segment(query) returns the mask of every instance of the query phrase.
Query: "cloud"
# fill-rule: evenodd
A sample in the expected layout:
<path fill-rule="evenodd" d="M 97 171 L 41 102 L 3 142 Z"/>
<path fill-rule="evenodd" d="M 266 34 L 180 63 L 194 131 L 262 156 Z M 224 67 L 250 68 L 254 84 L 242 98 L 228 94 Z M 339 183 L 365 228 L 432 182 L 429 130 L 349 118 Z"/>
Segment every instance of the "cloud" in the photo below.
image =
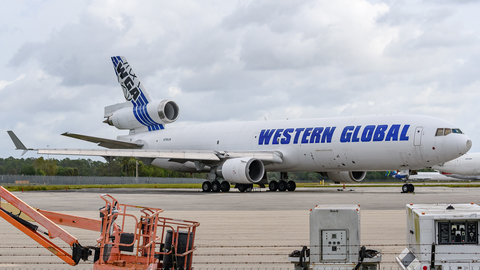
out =
<path fill-rule="evenodd" d="M 0 91 L 6 87 L 7 86 L 12 84 L 25 78 L 25 74 L 21 74 L 21 75 L 17 77 L 17 78 L 12 81 L 10 81 L 0 80 Z"/>
<path fill-rule="evenodd" d="M 477 10 L 480 3 L 467 1 L 309 1 L 206 1 L 181 0 L 172 2 L 144 1 L 140 5 L 135 1 L 90 1 L 74 7 L 64 3 L 61 20 L 53 20 L 55 1 L 33 7 L 11 4 L 10 13 L 23 16 L 10 16 L 7 25 L 0 27 L 0 36 L 10 41 L 0 58 L 3 77 L 0 86 L 3 97 L 0 101 L 0 121 L 4 127 L 28 134 L 30 142 L 45 145 L 64 131 L 76 132 L 111 138 L 124 133 L 102 123 L 103 107 L 124 101 L 110 61 L 111 56 L 124 55 L 154 99 L 173 99 L 181 108 L 177 126 L 194 123 L 218 121 L 243 121 L 350 116 L 377 114 L 426 114 L 452 121 L 473 137 L 480 133 L 480 129 L 471 115 L 480 114 L 477 107 L 480 66 L 480 47 Z M 58 144 L 73 145 L 78 142 L 60 138 Z M 35 33 L 31 22 L 37 22 L 41 26 Z M 0 150 L 12 148 L 8 141 Z"/>

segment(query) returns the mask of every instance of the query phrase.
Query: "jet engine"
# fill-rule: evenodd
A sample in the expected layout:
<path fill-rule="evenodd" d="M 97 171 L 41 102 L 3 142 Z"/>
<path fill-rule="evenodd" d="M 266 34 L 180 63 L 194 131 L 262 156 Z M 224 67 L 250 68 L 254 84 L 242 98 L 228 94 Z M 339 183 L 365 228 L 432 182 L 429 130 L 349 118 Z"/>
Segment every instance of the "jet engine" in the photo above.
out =
<path fill-rule="evenodd" d="M 179 115 L 179 107 L 174 101 L 168 100 L 162 100 L 158 101 L 152 101 L 145 105 L 134 106 L 129 102 L 110 106 L 106 108 L 106 111 L 111 109 L 117 109 L 111 114 L 110 114 L 104 122 L 119 129 L 133 129 L 148 126 L 153 126 L 163 124 L 168 124 L 176 121 Z"/>
<path fill-rule="evenodd" d="M 363 181 L 366 175 L 366 171 L 336 171 L 334 172 L 327 172 L 326 175 L 328 178 L 334 182 L 339 183 L 353 183 Z M 324 175 L 323 172 L 322 175 Z"/>
<path fill-rule="evenodd" d="M 261 160 L 254 158 L 235 158 L 231 159 L 228 159 L 221 165 L 216 169 L 216 174 L 221 177 L 222 177 L 227 181 L 233 183 L 244 184 L 248 184 L 257 183 L 261 181 L 264 175 L 265 170 L 264 165 Z"/>

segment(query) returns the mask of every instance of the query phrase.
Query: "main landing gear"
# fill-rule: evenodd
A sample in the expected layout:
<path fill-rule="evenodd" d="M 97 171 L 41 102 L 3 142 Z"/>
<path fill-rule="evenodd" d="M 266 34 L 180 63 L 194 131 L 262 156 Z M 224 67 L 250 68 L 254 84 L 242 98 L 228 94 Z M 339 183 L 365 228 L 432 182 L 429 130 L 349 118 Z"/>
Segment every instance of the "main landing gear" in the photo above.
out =
<path fill-rule="evenodd" d="M 414 185 L 409 183 L 405 183 L 402 187 L 402 193 L 413 193 L 415 188 L 414 189 Z"/>
<path fill-rule="evenodd" d="M 286 172 L 281 172 L 280 175 L 280 181 L 278 182 L 274 180 L 269 182 L 269 190 L 273 192 L 278 190 L 279 191 L 294 191 L 296 188 L 296 183 L 293 181 L 287 181 L 288 179 L 288 173 Z"/>
<path fill-rule="evenodd" d="M 214 193 L 221 192 L 228 192 L 230 189 L 230 183 L 226 181 L 222 181 L 221 183 L 217 180 L 215 180 L 211 182 L 209 181 L 204 181 L 202 185 L 202 191 L 205 192 L 216 192 Z"/>

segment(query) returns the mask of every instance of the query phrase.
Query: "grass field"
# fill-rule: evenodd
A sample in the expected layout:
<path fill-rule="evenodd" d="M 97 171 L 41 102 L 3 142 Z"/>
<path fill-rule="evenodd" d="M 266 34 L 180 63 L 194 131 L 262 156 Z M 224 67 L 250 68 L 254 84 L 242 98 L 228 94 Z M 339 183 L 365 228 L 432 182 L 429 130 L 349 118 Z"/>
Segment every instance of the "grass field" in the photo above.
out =
<path fill-rule="evenodd" d="M 178 188 L 201 189 L 202 184 L 124 184 L 102 185 L 29 185 L 25 185 L 5 184 L 4 187 L 10 191 L 36 191 L 59 190 L 71 189 L 108 188 L 155 188 L 159 189 L 172 188 Z M 476 188 L 480 187 L 480 182 L 459 182 L 452 183 L 430 182 L 426 183 L 422 182 L 412 182 L 416 186 L 420 186 L 424 185 L 433 186 L 441 186 L 453 188 L 458 187 L 467 187 Z M 349 187 L 401 187 L 404 182 L 392 183 L 366 182 L 368 183 L 347 183 L 346 186 Z M 314 187 L 337 188 L 342 186 L 343 184 L 326 183 L 323 185 L 319 183 L 305 183 L 299 182 L 296 187 Z M 232 189 L 235 185 L 231 185 Z"/>

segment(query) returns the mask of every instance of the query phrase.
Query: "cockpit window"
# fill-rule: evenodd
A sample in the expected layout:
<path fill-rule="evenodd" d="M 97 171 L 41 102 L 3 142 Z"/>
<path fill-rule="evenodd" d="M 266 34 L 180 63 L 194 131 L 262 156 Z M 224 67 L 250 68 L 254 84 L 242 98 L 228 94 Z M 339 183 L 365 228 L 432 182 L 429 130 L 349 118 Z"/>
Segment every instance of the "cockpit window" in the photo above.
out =
<path fill-rule="evenodd" d="M 451 133 L 463 134 L 463 133 L 460 129 L 456 128 L 450 129 L 452 128 L 437 128 L 435 136 L 445 136 Z"/>

